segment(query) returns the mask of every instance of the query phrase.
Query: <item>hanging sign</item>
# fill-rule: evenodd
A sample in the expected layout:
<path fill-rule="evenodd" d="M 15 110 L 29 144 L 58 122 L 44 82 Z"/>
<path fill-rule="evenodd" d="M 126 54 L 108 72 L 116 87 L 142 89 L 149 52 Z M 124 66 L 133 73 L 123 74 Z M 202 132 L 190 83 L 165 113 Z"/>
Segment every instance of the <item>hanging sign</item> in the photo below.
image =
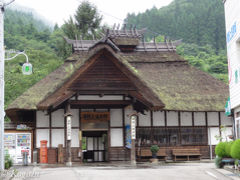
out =
<path fill-rule="evenodd" d="M 67 140 L 71 140 L 71 116 L 67 116 Z"/>
<path fill-rule="evenodd" d="M 125 127 L 126 137 L 125 136 L 126 140 L 126 147 L 130 149 L 131 149 L 131 126 L 130 125 L 126 125 Z"/>
<path fill-rule="evenodd" d="M 136 124 L 137 116 L 136 115 L 132 115 L 130 119 L 131 121 L 131 135 L 132 139 L 136 139 Z"/>
<path fill-rule="evenodd" d="M 86 122 L 94 122 L 92 123 L 98 122 L 109 121 L 110 119 L 110 113 L 108 112 L 81 112 L 81 120 L 83 123 Z"/>
<path fill-rule="evenodd" d="M 231 115 L 231 109 L 230 102 L 230 98 L 229 96 L 225 106 L 225 115 L 227 116 Z"/>

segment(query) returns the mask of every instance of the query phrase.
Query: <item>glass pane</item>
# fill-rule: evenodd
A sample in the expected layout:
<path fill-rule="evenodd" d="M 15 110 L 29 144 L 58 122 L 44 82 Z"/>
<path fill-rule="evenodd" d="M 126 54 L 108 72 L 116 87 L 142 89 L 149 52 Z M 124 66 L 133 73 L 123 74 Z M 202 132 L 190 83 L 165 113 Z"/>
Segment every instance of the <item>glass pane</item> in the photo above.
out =
<path fill-rule="evenodd" d="M 137 128 L 137 141 L 138 145 L 151 145 L 151 128 Z"/>

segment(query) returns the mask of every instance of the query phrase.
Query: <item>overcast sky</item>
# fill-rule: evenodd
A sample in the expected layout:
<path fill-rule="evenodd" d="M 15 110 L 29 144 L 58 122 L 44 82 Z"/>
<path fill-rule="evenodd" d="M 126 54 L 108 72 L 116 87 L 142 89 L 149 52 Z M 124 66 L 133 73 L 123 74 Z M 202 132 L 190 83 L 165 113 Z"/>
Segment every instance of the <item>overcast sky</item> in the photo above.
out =
<path fill-rule="evenodd" d="M 155 6 L 158 8 L 168 5 L 173 0 L 116 0 L 88 0 L 92 3 L 97 6 L 99 11 L 103 16 L 103 21 L 112 26 L 115 23 L 122 23 L 121 19 L 123 19 L 126 17 L 127 13 L 131 13 L 135 12 L 136 13 L 143 12 L 147 9 L 149 9 Z M 69 17 L 69 16 L 74 14 L 78 6 L 82 0 L 15 0 L 14 4 L 15 3 L 19 4 L 19 5 L 28 7 L 37 10 L 35 11 L 48 20 L 53 23 L 57 23 L 61 26 Z"/>

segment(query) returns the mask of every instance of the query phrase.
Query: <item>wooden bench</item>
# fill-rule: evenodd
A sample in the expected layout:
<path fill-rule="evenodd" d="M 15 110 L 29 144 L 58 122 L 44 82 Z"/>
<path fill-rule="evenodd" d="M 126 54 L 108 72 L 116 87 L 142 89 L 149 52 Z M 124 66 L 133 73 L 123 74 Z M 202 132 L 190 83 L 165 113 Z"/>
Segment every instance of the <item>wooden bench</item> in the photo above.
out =
<path fill-rule="evenodd" d="M 150 147 L 148 148 L 142 148 L 139 150 L 137 150 L 137 155 L 140 159 L 145 158 L 150 158 L 152 157 L 152 153 L 150 149 Z M 165 149 L 161 149 L 161 147 L 157 153 L 157 158 L 160 159 L 165 160 L 166 162 L 167 153 L 166 155 L 166 151 Z"/>
<path fill-rule="evenodd" d="M 173 149 L 172 151 L 173 159 L 174 161 L 181 160 L 188 160 L 186 161 L 193 160 L 200 160 L 201 158 L 201 156 L 200 149 Z"/>

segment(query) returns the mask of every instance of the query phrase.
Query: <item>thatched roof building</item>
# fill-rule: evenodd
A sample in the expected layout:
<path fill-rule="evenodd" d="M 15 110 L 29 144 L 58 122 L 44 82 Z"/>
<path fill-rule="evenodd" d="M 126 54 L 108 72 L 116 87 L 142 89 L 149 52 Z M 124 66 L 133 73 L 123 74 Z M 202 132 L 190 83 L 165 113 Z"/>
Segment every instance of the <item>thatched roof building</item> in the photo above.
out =
<path fill-rule="evenodd" d="M 33 137 L 33 148 L 40 148 L 40 140 L 47 140 L 51 153 L 50 162 L 56 163 L 56 149 L 60 143 L 67 147 L 67 132 L 70 128 L 72 132 L 72 154 L 74 161 L 98 161 L 129 160 L 130 115 L 138 112 L 138 118 L 136 124 L 136 134 L 137 158 L 149 157 L 149 145 L 158 144 L 161 148 L 161 156 L 171 158 L 174 148 L 195 149 L 195 154 L 206 158 L 210 157 L 209 145 L 216 144 L 215 136 L 220 134 L 220 126 L 225 124 L 228 130 L 227 134 L 232 134 L 232 124 L 231 119 L 224 116 L 224 107 L 228 94 L 228 88 L 226 84 L 208 74 L 193 67 L 185 60 L 176 53 L 176 47 L 180 41 L 171 42 L 147 43 L 141 40 L 144 30 L 128 29 L 121 30 L 106 30 L 104 38 L 97 40 L 71 40 L 66 38 L 67 42 L 72 45 L 73 54 L 65 60 L 64 64 L 30 88 L 9 105 L 6 112 L 9 117 L 20 127 L 26 127 Z M 71 126 L 67 128 L 66 113 L 72 114 Z M 82 137 L 89 145 L 82 145 Z M 83 152 L 78 149 L 88 148 Z M 80 158 L 78 152 L 84 153 Z"/>
<path fill-rule="evenodd" d="M 225 102 L 228 96 L 228 89 L 227 85 L 208 74 L 193 67 L 185 60 L 176 53 L 176 43 L 148 43 L 140 42 L 141 33 L 137 32 L 136 30 L 127 32 L 122 31 L 118 32 L 111 30 L 104 38 L 99 41 L 75 40 L 66 40 L 73 45 L 74 53 L 66 60 L 64 64 L 25 92 L 10 105 L 7 110 L 7 114 L 11 116 L 11 112 L 21 110 L 31 110 L 44 109 L 48 110 L 55 107 L 77 93 L 73 89 L 69 88 L 71 86 L 69 82 L 73 82 L 73 79 L 79 77 L 87 68 L 91 62 L 98 56 L 106 55 L 114 59 L 125 75 L 127 75 L 131 82 L 136 86 L 134 90 L 138 91 L 141 96 L 142 100 L 149 109 L 155 110 L 164 108 L 166 110 L 195 111 L 223 111 Z M 110 80 L 104 80 L 101 82 L 113 82 Z M 90 87 L 83 89 L 88 91 Z M 107 70 L 102 67 L 102 71 Z M 105 89 L 98 88 L 100 91 Z"/>

